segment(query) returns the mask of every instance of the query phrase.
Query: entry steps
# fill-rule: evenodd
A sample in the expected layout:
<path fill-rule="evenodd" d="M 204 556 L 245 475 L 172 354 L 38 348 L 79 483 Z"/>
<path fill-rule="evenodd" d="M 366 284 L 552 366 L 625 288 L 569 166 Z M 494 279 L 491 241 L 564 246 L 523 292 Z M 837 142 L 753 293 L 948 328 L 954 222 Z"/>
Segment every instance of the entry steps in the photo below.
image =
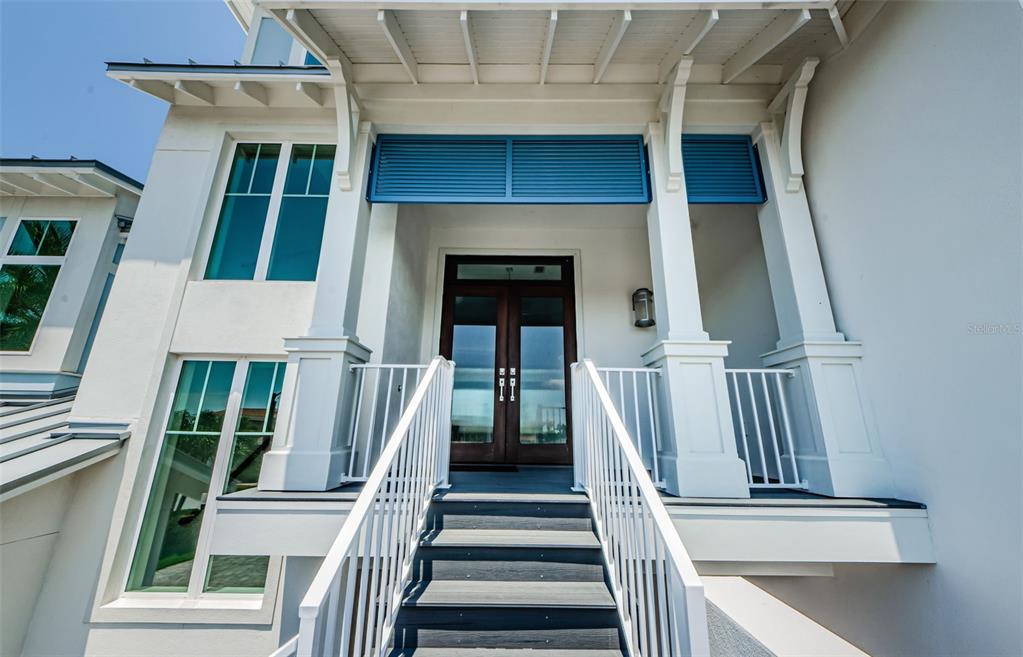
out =
<path fill-rule="evenodd" d="M 497 501 L 487 494 L 449 493 L 437 495 L 432 504 L 413 567 L 412 578 L 396 621 L 392 657 L 624 657 L 624 647 L 615 603 L 607 583 L 599 544 L 593 527 L 588 500 L 584 495 L 532 494 Z"/>

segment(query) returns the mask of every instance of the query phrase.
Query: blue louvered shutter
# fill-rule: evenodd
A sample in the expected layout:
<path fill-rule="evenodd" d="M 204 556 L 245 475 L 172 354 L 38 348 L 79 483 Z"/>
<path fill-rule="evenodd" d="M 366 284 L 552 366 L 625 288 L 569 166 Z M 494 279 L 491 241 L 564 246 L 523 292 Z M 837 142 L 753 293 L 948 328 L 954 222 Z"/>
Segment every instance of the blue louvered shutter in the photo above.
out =
<path fill-rule="evenodd" d="M 521 137 L 512 139 L 512 186 L 511 195 L 515 202 L 593 203 L 598 204 L 629 203 L 645 203 L 649 201 L 644 145 L 640 136 L 604 137 Z"/>
<path fill-rule="evenodd" d="M 650 202 L 645 148 L 641 136 L 525 136 L 521 137 L 413 135 L 380 135 L 377 142 L 368 192 L 368 199 L 375 202 L 517 204 L 555 203 L 574 204 L 621 204 Z"/>
<path fill-rule="evenodd" d="M 377 140 L 369 196 L 370 201 L 455 203 L 462 202 L 484 202 L 503 199 L 506 195 L 508 165 L 506 139 L 482 137 L 476 138 L 432 136 L 382 135 Z"/>
<path fill-rule="evenodd" d="M 692 204 L 758 204 L 766 201 L 758 158 L 750 137 L 743 135 L 683 135 L 681 144 L 688 200 Z"/>

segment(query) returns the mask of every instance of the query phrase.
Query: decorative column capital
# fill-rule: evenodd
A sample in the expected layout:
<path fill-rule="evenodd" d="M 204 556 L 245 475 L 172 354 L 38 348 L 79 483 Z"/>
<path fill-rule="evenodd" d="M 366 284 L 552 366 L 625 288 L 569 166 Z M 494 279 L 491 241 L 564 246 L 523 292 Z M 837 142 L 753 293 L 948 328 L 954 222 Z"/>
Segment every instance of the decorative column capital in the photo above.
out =
<path fill-rule="evenodd" d="M 775 124 L 781 124 L 781 153 L 786 175 L 785 187 L 787 192 L 796 192 L 802 190 L 802 180 L 804 173 L 801 149 L 801 133 L 808 86 L 820 61 L 817 57 L 809 57 L 804 60 L 768 106 L 768 112 Z"/>

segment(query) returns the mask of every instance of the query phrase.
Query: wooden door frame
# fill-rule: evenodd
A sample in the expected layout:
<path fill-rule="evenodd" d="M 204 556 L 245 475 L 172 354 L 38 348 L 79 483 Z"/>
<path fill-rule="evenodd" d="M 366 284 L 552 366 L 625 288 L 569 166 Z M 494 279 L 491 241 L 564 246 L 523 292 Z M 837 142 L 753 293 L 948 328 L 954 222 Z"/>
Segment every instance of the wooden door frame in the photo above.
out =
<path fill-rule="evenodd" d="M 519 445 L 517 434 L 520 420 L 518 402 L 499 404 L 495 385 L 495 435 L 492 449 L 462 449 L 476 447 L 470 444 L 453 444 L 451 460 L 455 462 L 478 462 L 481 458 L 488 462 L 530 464 L 571 464 L 573 455 L 570 368 L 577 355 L 575 277 L 575 260 L 573 255 L 503 255 L 497 254 L 475 255 L 445 254 L 443 266 L 440 353 L 450 359 L 453 346 L 453 325 L 454 297 L 476 293 L 492 294 L 496 287 L 505 290 L 505 301 L 498 306 L 498 345 L 503 332 L 508 351 L 496 355 L 495 366 L 509 368 L 510 362 L 518 363 L 520 340 L 518 311 L 518 301 L 524 296 L 553 296 L 563 298 L 565 371 L 566 441 L 565 445 Z M 558 264 L 562 269 L 561 281 L 527 281 L 457 280 L 457 265 L 467 263 L 491 264 L 495 263 Z M 503 413 L 502 421 L 498 421 L 498 413 Z M 519 378 L 521 383 L 521 364 L 519 364 Z M 511 328 L 514 319 L 514 336 Z"/>

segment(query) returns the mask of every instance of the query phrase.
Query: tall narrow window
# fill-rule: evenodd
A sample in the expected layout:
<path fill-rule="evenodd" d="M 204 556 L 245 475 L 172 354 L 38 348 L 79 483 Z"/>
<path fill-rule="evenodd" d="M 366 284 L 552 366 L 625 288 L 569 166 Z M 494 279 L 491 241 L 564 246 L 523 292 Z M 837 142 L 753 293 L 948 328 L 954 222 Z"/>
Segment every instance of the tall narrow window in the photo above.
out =
<path fill-rule="evenodd" d="M 136 547 L 127 585 L 127 591 L 192 593 L 209 592 L 259 593 L 265 584 L 269 559 L 265 556 L 228 556 L 208 554 L 217 495 L 256 486 L 262 455 L 271 442 L 285 366 L 283 362 L 188 361 L 182 364 Z"/>
<path fill-rule="evenodd" d="M 0 351 L 26 352 L 31 349 L 62 264 L 65 259 L 77 222 L 63 219 L 21 219 L 0 265 Z"/>
<path fill-rule="evenodd" d="M 313 281 L 317 270 L 335 151 L 335 145 L 284 144 L 239 144 L 236 150 L 207 268 L 206 279 Z"/>
<path fill-rule="evenodd" d="M 259 22 L 256 40 L 251 57 L 251 64 L 256 65 L 272 66 L 285 65 L 289 63 L 291 50 L 293 41 L 290 35 L 280 26 L 274 18 L 264 17 Z"/>

